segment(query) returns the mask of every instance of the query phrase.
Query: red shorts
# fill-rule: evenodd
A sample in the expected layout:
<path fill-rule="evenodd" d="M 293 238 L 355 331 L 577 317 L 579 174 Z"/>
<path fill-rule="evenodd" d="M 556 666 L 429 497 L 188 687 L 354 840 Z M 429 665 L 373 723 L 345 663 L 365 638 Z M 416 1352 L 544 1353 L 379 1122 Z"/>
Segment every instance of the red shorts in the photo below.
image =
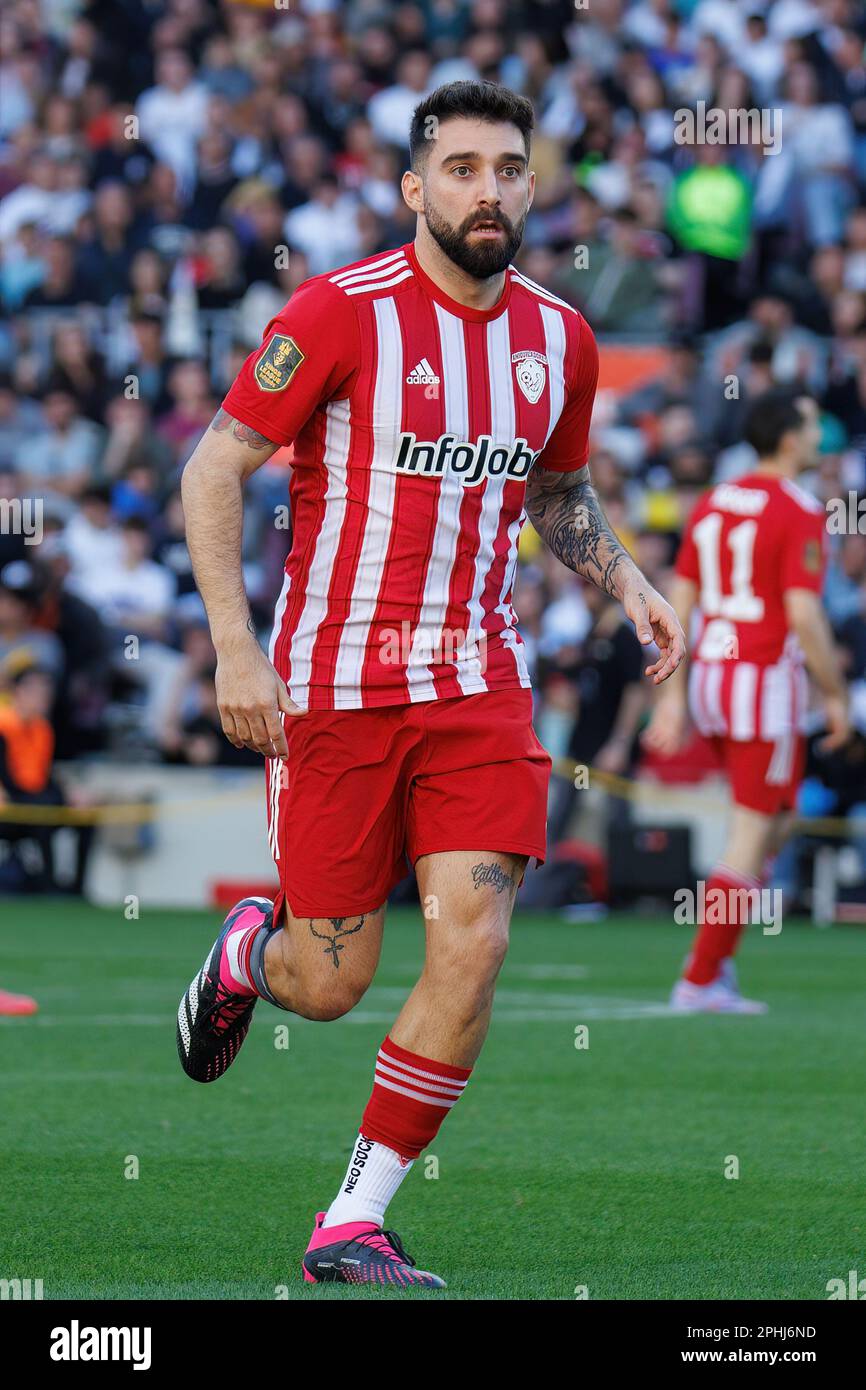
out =
<path fill-rule="evenodd" d="M 533 732 L 531 691 L 519 688 L 407 705 L 337 711 L 316 711 L 284 720 L 289 752 L 287 765 L 268 759 L 268 831 L 281 886 L 274 910 L 278 921 L 284 899 L 295 916 L 347 916 L 376 910 L 420 856 L 454 850 L 502 851 L 545 859 L 547 798 L 551 760 Z"/>
<path fill-rule="evenodd" d="M 794 808 L 805 767 L 806 741 L 802 735 L 791 733 L 775 741 L 738 741 L 721 737 L 712 738 L 712 742 L 729 779 L 735 804 L 768 816 L 772 816 Z"/>

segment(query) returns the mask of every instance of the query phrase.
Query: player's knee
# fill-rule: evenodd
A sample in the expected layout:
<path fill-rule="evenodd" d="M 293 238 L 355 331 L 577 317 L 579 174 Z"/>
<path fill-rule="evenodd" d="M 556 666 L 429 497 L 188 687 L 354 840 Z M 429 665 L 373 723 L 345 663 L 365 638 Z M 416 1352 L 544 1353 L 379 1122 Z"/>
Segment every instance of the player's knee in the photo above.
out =
<path fill-rule="evenodd" d="M 294 1010 L 312 1021 L 333 1021 L 349 1013 L 357 1004 L 365 993 L 369 982 L 365 979 L 341 978 L 337 980 L 316 980 L 305 983 L 295 1004 Z"/>
<path fill-rule="evenodd" d="M 509 941 L 508 920 L 496 912 L 484 911 L 470 924 L 449 933 L 448 940 L 435 951 L 432 965 L 437 974 L 447 979 L 456 991 L 469 993 L 483 988 L 497 976 L 507 953 Z"/>
<path fill-rule="evenodd" d="M 499 917 L 492 917 L 484 920 L 477 936 L 479 958 L 486 973 L 495 977 L 505 960 L 509 943 L 509 922 Z"/>

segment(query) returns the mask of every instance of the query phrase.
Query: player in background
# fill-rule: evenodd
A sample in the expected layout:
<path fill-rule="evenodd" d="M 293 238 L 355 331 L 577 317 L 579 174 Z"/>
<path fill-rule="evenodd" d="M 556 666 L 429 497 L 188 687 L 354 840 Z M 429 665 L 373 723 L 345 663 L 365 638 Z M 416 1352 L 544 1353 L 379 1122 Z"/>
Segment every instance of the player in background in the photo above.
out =
<path fill-rule="evenodd" d="M 415 1269 L 393 1232 L 382 1229 L 387 1203 L 465 1089 L 488 1028 L 496 978 L 504 957 L 514 897 L 530 857 L 543 858 L 550 760 L 533 733 L 529 677 L 512 603 L 518 536 L 526 514 L 562 561 L 619 600 L 644 646 L 658 644 L 646 674 L 659 683 L 683 658 L 684 638 L 671 608 L 647 583 L 611 531 L 600 509 L 587 469 L 589 425 L 599 363 L 592 332 L 577 311 L 513 269 L 535 183 L 528 162 L 533 109 L 527 100 L 492 83 L 457 82 L 432 93 L 415 111 L 402 196 L 418 217 L 415 242 L 306 282 L 268 327 L 185 469 L 183 491 L 189 547 L 218 657 L 216 689 L 225 735 L 266 758 L 269 840 L 281 883 L 276 901 L 247 900 L 235 906 L 178 1011 L 178 1052 L 186 1074 L 205 1083 L 220 1077 L 238 1054 L 258 998 L 315 1021 L 333 1020 L 355 1007 L 377 970 L 387 895 L 413 864 L 425 913 L 425 968 L 377 1054 L 373 1091 L 351 1145 L 346 1175 L 328 1210 L 318 1212 L 303 1266 L 305 1279 L 441 1287 L 440 1277 Z M 252 629 L 241 569 L 242 484 L 282 444 L 293 442 L 293 541 L 267 658 Z"/>
<path fill-rule="evenodd" d="M 820 433 L 815 400 L 795 389 L 777 388 L 756 399 L 747 418 L 745 436 L 759 457 L 750 474 L 713 487 L 698 503 L 689 520 L 677 560 L 672 602 L 686 633 L 692 632 L 691 658 L 667 684 L 656 705 L 644 742 L 664 756 L 682 746 L 690 717 L 699 732 L 714 742 L 729 780 L 734 806 L 724 854 L 705 886 L 707 910 L 670 1003 L 681 1011 L 764 1013 L 766 1006 L 740 996 L 732 961 L 751 910 L 746 895 L 760 888 L 784 836 L 804 770 L 807 669 L 822 696 L 828 732 L 823 747 L 842 747 L 849 733 L 847 693 L 821 600 L 824 566 L 825 514 L 822 505 L 797 485 L 797 475 L 814 465 Z"/>

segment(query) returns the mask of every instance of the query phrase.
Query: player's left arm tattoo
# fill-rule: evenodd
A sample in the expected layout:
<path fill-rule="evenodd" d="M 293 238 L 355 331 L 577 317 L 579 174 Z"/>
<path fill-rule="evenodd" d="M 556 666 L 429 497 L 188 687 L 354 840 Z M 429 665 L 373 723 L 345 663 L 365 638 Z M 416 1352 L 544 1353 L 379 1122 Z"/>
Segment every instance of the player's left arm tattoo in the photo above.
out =
<path fill-rule="evenodd" d="M 529 477 L 525 499 L 525 509 L 536 529 L 551 549 L 565 565 L 620 602 L 642 645 L 655 642 L 660 652 L 658 659 L 644 670 L 657 685 L 667 679 L 679 666 L 685 653 L 685 637 L 674 610 L 648 582 L 611 529 L 591 483 L 587 465 L 573 472 L 559 473 L 536 465 Z"/>
<path fill-rule="evenodd" d="M 601 588 L 613 598 L 621 598 L 626 579 L 633 580 L 640 573 L 608 523 L 590 479 L 588 465 L 567 474 L 536 466 L 529 477 L 524 507 L 535 528 L 551 549 L 566 566 Z"/>
<path fill-rule="evenodd" d="M 516 886 L 512 877 L 496 862 L 486 863 L 480 862 L 472 867 L 471 873 L 476 890 L 487 885 L 492 886 L 498 895 L 507 889 L 515 890 Z"/>

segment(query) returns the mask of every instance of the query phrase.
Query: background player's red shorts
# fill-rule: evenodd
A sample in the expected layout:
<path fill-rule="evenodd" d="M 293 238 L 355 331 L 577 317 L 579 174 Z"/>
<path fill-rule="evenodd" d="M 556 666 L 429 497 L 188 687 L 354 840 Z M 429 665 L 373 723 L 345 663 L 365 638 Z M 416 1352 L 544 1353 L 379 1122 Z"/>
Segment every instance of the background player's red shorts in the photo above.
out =
<path fill-rule="evenodd" d="M 533 731 L 531 691 L 520 688 L 408 705 L 338 711 L 313 711 L 284 721 L 289 751 L 288 765 L 268 761 L 268 833 L 281 883 L 274 919 L 279 920 L 283 899 L 297 916 L 347 916 L 376 910 L 421 855 L 452 850 L 505 851 L 545 859 L 547 796 L 551 760 Z"/>
<path fill-rule="evenodd" d="M 729 778 L 735 804 L 769 816 L 791 809 L 795 806 L 797 793 L 802 780 L 805 766 L 806 741 L 802 735 L 791 733 L 775 741 L 752 740 L 740 741 L 716 737 L 712 741 Z"/>

